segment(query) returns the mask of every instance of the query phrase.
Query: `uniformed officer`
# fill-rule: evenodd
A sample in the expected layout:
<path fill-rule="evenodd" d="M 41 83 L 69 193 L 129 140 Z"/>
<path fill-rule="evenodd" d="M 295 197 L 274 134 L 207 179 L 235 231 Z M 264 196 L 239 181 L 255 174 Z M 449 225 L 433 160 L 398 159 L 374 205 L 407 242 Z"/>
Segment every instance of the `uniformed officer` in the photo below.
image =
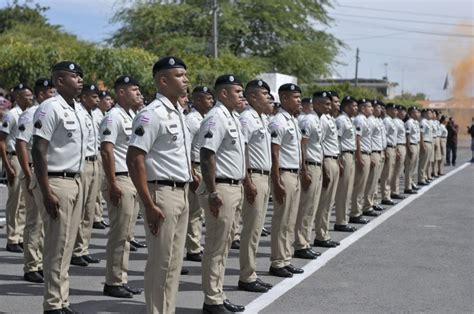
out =
<path fill-rule="evenodd" d="M 223 75 L 217 78 L 215 85 L 216 105 L 211 109 L 202 122 L 199 134 L 201 170 L 204 182 L 196 193 L 204 195 L 209 201 L 202 204 L 204 208 L 206 225 L 205 242 L 202 267 L 202 284 L 205 297 L 203 308 L 203 313 L 226 313 L 230 311 L 243 311 L 245 307 L 232 304 L 225 296 L 223 289 L 223 282 L 227 257 L 231 241 L 231 230 L 234 219 L 236 208 L 241 204 L 243 192 L 242 180 L 246 176 L 245 154 L 245 141 L 238 118 L 234 111 L 241 105 L 243 94 L 243 87 L 239 78 L 234 75 Z"/>
<path fill-rule="evenodd" d="M 371 166 L 371 159 L 372 143 L 371 139 L 373 130 L 368 120 L 368 119 L 372 114 L 372 103 L 367 99 L 363 98 L 358 100 L 358 113 L 353 122 L 356 129 L 356 141 L 354 185 L 351 200 L 351 209 L 349 223 L 366 224 L 370 221 L 362 217 L 365 192 L 370 171 Z"/>
<path fill-rule="evenodd" d="M 431 126 L 431 110 L 424 109 L 421 111 L 420 130 L 420 153 L 418 169 L 418 186 L 423 186 L 427 185 L 429 180 L 431 176 L 431 158 L 433 151 L 433 130 Z"/>
<path fill-rule="evenodd" d="M 405 174 L 404 178 L 405 182 L 405 187 L 404 194 L 417 194 L 416 190 L 414 190 L 414 176 L 417 175 L 416 167 L 418 160 L 419 151 L 420 133 L 420 129 L 417 120 L 419 117 L 419 112 L 417 107 L 413 106 L 408 109 L 408 113 L 409 119 L 405 122 L 406 142 Z"/>
<path fill-rule="evenodd" d="M 302 99 L 301 104 L 301 111 L 298 115 L 297 118 L 299 124 L 300 122 L 307 114 L 314 113 L 313 109 L 312 100 L 311 98 L 306 97 Z"/>
<path fill-rule="evenodd" d="M 447 138 L 448 132 L 446 127 L 447 121 L 446 116 L 442 115 L 439 121 L 440 121 L 440 146 L 441 160 L 438 161 L 438 174 L 440 175 L 444 175 L 444 173 L 443 168 L 446 155 L 446 148 Z M 474 133 L 474 128 L 473 131 Z"/>
<path fill-rule="evenodd" d="M 99 134 L 101 141 L 101 154 L 106 180 L 103 185 L 103 194 L 106 200 L 110 224 L 106 249 L 107 260 L 106 265 L 106 278 L 103 291 L 104 295 L 121 298 L 132 298 L 134 294 L 140 294 L 142 289 L 131 288 L 128 284 L 128 266 L 130 247 L 130 240 L 132 239 L 137 215 L 135 208 L 136 190 L 130 178 L 126 162 L 126 155 L 132 131 L 132 118 L 129 111 L 133 106 L 137 106 L 141 103 L 139 82 L 129 75 L 123 75 L 116 79 L 114 86 L 117 104 L 109 110 L 100 125 Z"/>
<path fill-rule="evenodd" d="M 330 110 L 330 100 L 326 97 L 316 97 L 312 100 L 313 112 L 306 115 L 299 122 L 299 126 L 302 133 L 301 147 L 302 153 L 301 182 L 302 190 L 301 188 L 300 200 L 295 228 L 295 241 L 294 245 L 295 249 L 294 256 L 298 258 L 309 259 L 315 259 L 321 254 L 311 249 L 311 243 L 312 231 L 319 202 L 322 183 L 322 170 L 323 152 L 321 144 L 321 140 L 322 134 L 319 115 Z"/>
<path fill-rule="evenodd" d="M 265 220 L 270 192 L 271 149 L 271 140 L 268 128 L 269 123 L 268 116 L 272 111 L 269 85 L 264 80 L 252 80 L 246 86 L 245 95 L 249 105 L 247 109 L 241 113 L 239 118 L 247 147 L 248 154 L 247 175 L 244 180 L 244 199 L 242 209 L 242 229 L 240 241 L 240 253 L 239 257 L 240 267 L 240 275 L 238 285 L 238 289 L 253 292 L 267 292 L 273 285 L 264 282 L 256 275 L 256 261 L 258 245 Z"/>
<path fill-rule="evenodd" d="M 92 226 L 95 214 L 97 195 L 99 188 L 99 165 L 97 161 L 98 149 L 98 122 L 93 120 L 97 118 L 93 113 L 99 102 L 99 90 L 97 86 L 93 84 L 85 84 L 80 96 L 81 106 L 84 112 L 86 119 L 85 123 L 87 128 L 86 136 L 87 140 L 86 151 L 86 155 L 84 163 L 84 169 L 81 178 L 81 182 L 83 189 L 83 210 L 80 224 L 74 247 L 71 264 L 79 266 L 86 266 L 90 263 L 99 263 L 100 259 L 93 257 L 89 255 L 89 244 L 92 233 Z"/>
<path fill-rule="evenodd" d="M 145 226 L 148 254 L 145 272 L 145 294 L 147 313 L 174 313 L 184 250 L 189 213 L 188 196 L 188 183 L 193 180 L 191 164 L 191 137 L 185 122 L 184 110 L 179 104 L 178 100 L 181 96 L 186 95 L 188 80 L 186 73 L 186 66 L 183 61 L 175 57 L 164 57 L 156 62 L 153 67 L 153 76 L 158 92 L 154 101 L 136 115 L 133 125 L 133 131 L 127 156 L 127 164 L 145 211 Z"/>
<path fill-rule="evenodd" d="M 32 105 L 33 101 L 33 94 L 30 88 L 24 84 L 21 83 L 13 88 L 13 96 L 17 104 L 14 108 L 7 112 L 3 118 L 0 130 L 0 153 L 6 173 L 8 185 L 8 196 L 6 204 L 6 208 L 7 242 L 6 247 L 7 251 L 18 253 L 23 252 L 23 235 L 25 224 L 25 208 L 24 197 L 20 183 L 20 179 L 23 175 L 17 156 L 15 146 L 18 119 L 22 112 Z"/>
<path fill-rule="evenodd" d="M 334 231 L 352 232 L 356 230 L 356 228 L 348 225 L 348 219 L 346 213 L 349 208 L 354 184 L 355 164 L 354 156 L 356 149 L 356 131 L 352 119 L 357 116 L 358 110 L 357 102 L 352 96 L 347 96 L 343 98 L 341 105 L 341 114 L 336 118 L 336 122 L 341 151 L 340 159 L 339 161 L 342 166 L 336 194 L 335 209 L 336 207 L 336 223 L 334 226 Z"/>
<path fill-rule="evenodd" d="M 57 90 L 57 95 L 44 101 L 35 112 L 33 120 L 33 137 L 32 156 L 36 182 L 32 183 L 35 201 L 43 215 L 43 220 L 45 233 L 44 242 L 44 301 L 43 305 L 45 313 L 49 311 L 65 313 L 71 313 L 69 306 L 69 276 L 68 271 L 82 211 L 83 195 L 80 174 L 83 171 L 86 147 L 86 130 L 84 113 L 75 99 L 82 91 L 83 83 L 83 72 L 79 65 L 69 61 L 62 61 L 53 66 L 52 71 L 53 83 Z"/>
<path fill-rule="evenodd" d="M 439 177 L 439 170 L 438 168 L 439 162 L 442 158 L 440 145 L 441 141 L 440 137 L 441 135 L 441 125 L 439 121 L 439 113 L 437 110 L 433 110 L 432 113 L 432 118 L 431 122 L 433 125 L 433 144 L 434 148 L 432 160 L 432 165 L 431 172 L 432 178 L 436 178 Z"/>
<path fill-rule="evenodd" d="M 193 172 L 194 176 L 198 178 L 200 183 L 202 180 L 202 176 L 200 168 L 200 146 L 198 140 L 198 133 L 203 119 L 214 104 L 214 98 L 212 92 L 208 86 L 196 86 L 192 93 L 192 100 L 193 108 L 190 113 L 186 115 L 185 121 L 189 131 L 192 142 L 191 151 L 191 159 Z M 187 251 L 186 256 L 187 260 L 198 262 L 202 262 L 202 248 L 201 243 L 202 223 L 203 209 L 196 193 L 197 185 L 191 184 L 188 197 L 189 205 L 189 219 L 185 246 Z"/>
<path fill-rule="evenodd" d="M 385 150 L 385 159 L 383 168 L 380 180 L 380 186 L 382 197 L 382 205 L 393 205 L 397 204 L 391 199 L 391 184 L 394 173 L 396 158 L 396 152 L 398 133 L 397 126 L 394 120 L 398 114 L 398 110 L 395 104 L 390 103 L 385 106 L 386 114 L 383 122 L 385 130 L 387 146 Z"/>
<path fill-rule="evenodd" d="M 31 184 L 33 173 L 32 168 L 31 147 L 33 140 L 32 136 L 33 128 L 33 116 L 40 103 L 54 96 L 55 90 L 50 79 L 42 78 L 35 81 L 34 91 L 36 103 L 24 111 L 18 119 L 18 130 L 16 140 L 16 151 L 18 156 L 18 160 L 24 175 L 21 179 L 22 190 L 25 198 L 26 218 L 24 233 L 24 280 L 31 282 L 40 283 L 44 281 L 42 276 L 43 262 L 43 241 L 44 237 L 43 220 L 33 197 Z"/>
<path fill-rule="evenodd" d="M 405 129 L 404 122 L 403 122 L 406 117 L 406 108 L 400 105 L 395 105 L 397 109 L 397 115 L 393 119 L 396 129 L 397 138 L 396 143 L 396 153 L 394 168 L 391 183 L 391 199 L 404 199 L 405 197 L 401 195 L 400 188 L 400 177 L 403 172 L 404 168 L 406 153 L 406 141 L 407 141 Z"/>

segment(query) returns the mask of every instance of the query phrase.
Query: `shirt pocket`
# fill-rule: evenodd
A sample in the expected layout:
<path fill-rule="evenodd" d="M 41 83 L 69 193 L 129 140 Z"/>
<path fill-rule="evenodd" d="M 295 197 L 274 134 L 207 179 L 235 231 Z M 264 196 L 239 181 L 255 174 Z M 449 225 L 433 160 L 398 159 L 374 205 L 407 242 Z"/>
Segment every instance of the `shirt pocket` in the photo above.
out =
<path fill-rule="evenodd" d="M 175 146 L 177 146 L 180 139 L 179 125 L 176 123 L 169 123 L 165 125 L 166 133 L 166 139 L 168 144 Z"/>
<path fill-rule="evenodd" d="M 78 122 L 77 122 L 74 120 L 64 120 L 63 123 L 64 128 L 66 132 L 67 137 L 72 137 L 74 133 L 78 130 Z"/>

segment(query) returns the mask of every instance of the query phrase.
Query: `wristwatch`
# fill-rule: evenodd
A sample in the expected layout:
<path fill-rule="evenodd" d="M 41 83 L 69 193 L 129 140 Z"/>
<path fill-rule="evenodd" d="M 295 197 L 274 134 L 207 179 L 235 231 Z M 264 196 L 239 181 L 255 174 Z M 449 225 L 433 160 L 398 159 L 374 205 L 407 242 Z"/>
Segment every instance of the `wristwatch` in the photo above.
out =
<path fill-rule="evenodd" d="M 209 196 L 208 194 L 209 199 L 213 199 L 217 198 L 218 194 L 218 192 L 216 191 L 209 193 Z"/>

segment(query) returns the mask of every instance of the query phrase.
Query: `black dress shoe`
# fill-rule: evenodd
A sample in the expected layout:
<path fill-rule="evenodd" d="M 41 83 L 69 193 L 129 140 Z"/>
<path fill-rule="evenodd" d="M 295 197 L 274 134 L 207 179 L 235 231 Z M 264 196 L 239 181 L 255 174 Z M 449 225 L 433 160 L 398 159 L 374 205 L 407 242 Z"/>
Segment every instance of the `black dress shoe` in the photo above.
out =
<path fill-rule="evenodd" d="M 137 216 L 137 220 L 139 220 L 143 218 L 142 214 L 138 213 Z"/>
<path fill-rule="evenodd" d="M 392 201 L 394 200 L 389 199 L 385 199 L 380 202 L 384 205 L 389 205 L 391 206 L 396 205 L 396 202 Z"/>
<path fill-rule="evenodd" d="M 104 220 L 103 221 L 102 219 L 101 224 L 107 228 L 110 227 L 110 226 L 109 222 L 108 222 Z"/>
<path fill-rule="evenodd" d="M 261 285 L 269 289 L 273 288 L 273 285 L 269 283 L 265 282 L 259 278 L 257 278 L 256 281 Z"/>
<path fill-rule="evenodd" d="M 23 251 L 23 242 L 19 242 L 18 244 L 21 248 Z"/>
<path fill-rule="evenodd" d="M 231 249 L 234 249 L 239 250 L 240 248 L 240 240 L 234 240 L 233 242 L 232 240 Z"/>
<path fill-rule="evenodd" d="M 182 268 L 180 273 L 181 275 L 185 275 L 189 274 L 189 269 L 183 268 Z"/>
<path fill-rule="evenodd" d="M 284 267 L 284 268 L 290 272 L 290 273 L 295 274 L 300 274 L 304 273 L 304 270 L 300 268 L 298 268 L 291 264 L 288 265 Z"/>
<path fill-rule="evenodd" d="M 89 263 L 81 256 L 73 256 L 71 259 L 71 263 L 72 265 L 85 267 L 89 265 Z"/>
<path fill-rule="evenodd" d="M 38 272 L 44 279 L 44 275 L 43 270 L 38 270 Z"/>
<path fill-rule="evenodd" d="M 209 305 L 204 303 L 203 306 L 203 313 L 206 314 L 219 314 L 228 313 L 232 313 L 231 311 L 227 310 L 227 308 L 223 305 L 225 304 L 213 305 Z"/>
<path fill-rule="evenodd" d="M 334 227 L 334 231 L 347 232 L 353 232 L 357 230 L 358 229 L 354 227 L 349 225 L 339 225 L 335 224 Z"/>
<path fill-rule="evenodd" d="M 67 307 L 62 308 L 63 313 L 69 314 L 76 313 L 71 307 L 67 306 Z"/>
<path fill-rule="evenodd" d="M 225 299 L 223 304 L 228 311 L 233 312 L 241 312 L 245 311 L 245 306 L 239 305 L 238 305 L 231 303 L 229 299 Z"/>
<path fill-rule="evenodd" d="M 8 244 L 7 242 L 6 249 L 7 251 L 15 253 L 22 253 L 23 251 L 23 250 L 19 244 Z"/>
<path fill-rule="evenodd" d="M 57 309 L 53 310 L 47 310 L 42 313 L 49 314 L 63 314 L 67 313 L 62 310 L 64 309 Z"/>
<path fill-rule="evenodd" d="M 130 252 L 135 252 L 139 250 L 135 247 L 136 246 L 131 245 L 129 247 Z"/>
<path fill-rule="evenodd" d="M 105 284 L 104 286 L 103 293 L 104 295 L 113 297 L 118 298 L 133 298 L 133 294 L 126 289 L 122 286 L 113 286 Z"/>
<path fill-rule="evenodd" d="M 94 222 L 93 225 L 93 229 L 102 229 L 100 230 L 106 229 L 105 225 L 102 224 L 102 222 Z"/>
<path fill-rule="evenodd" d="M 404 190 L 404 194 L 416 194 L 418 193 L 414 190 Z"/>
<path fill-rule="evenodd" d="M 366 219 L 361 216 L 357 217 L 349 217 L 349 223 L 360 224 L 366 224 L 370 222 L 370 221 Z"/>
<path fill-rule="evenodd" d="M 97 258 L 95 258 L 89 255 L 83 255 L 82 257 L 86 262 L 94 264 L 99 263 L 100 263 L 101 260 Z"/>
<path fill-rule="evenodd" d="M 379 216 L 379 214 L 373 210 L 367 210 L 369 211 L 364 211 L 363 214 L 364 216 L 377 217 Z"/>
<path fill-rule="evenodd" d="M 309 251 L 314 255 L 317 257 L 321 256 L 321 252 L 314 251 L 313 249 L 309 248 Z"/>
<path fill-rule="evenodd" d="M 135 247 L 138 248 L 146 248 L 147 246 L 145 242 L 141 242 L 134 239 L 130 241 L 130 244 Z"/>
<path fill-rule="evenodd" d="M 401 195 L 397 194 L 391 194 L 391 198 L 394 199 L 402 200 L 406 198 L 405 197 Z"/>
<path fill-rule="evenodd" d="M 330 240 L 316 240 L 315 238 L 313 245 L 314 246 L 320 247 L 333 248 L 337 246 L 335 243 Z"/>
<path fill-rule="evenodd" d="M 379 205 L 373 205 L 372 208 L 373 210 L 378 211 L 383 211 L 385 208 Z"/>
<path fill-rule="evenodd" d="M 37 271 L 31 271 L 33 272 L 28 272 L 24 273 L 24 280 L 29 282 L 38 283 L 43 283 L 44 281 L 43 276 Z"/>
<path fill-rule="evenodd" d="M 418 182 L 418 186 L 426 186 L 429 184 L 426 182 Z"/>
<path fill-rule="evenodd" d="M 264 227 L 263 227 L 261 232 L 261 236 L 265 237 L 271 234 L 271 232 Z"/>
<path fill-rule="evenodd" d="M 134 295 L 139 295 L 145 290 L 142 288 L 133 288 L 127 285 L 128 284 L 123 284 L 123 286 L 126 290 Z"/>
<path fill-rule="evenodd" d="M 202 253 L 200 252 L 198 253 L 187 253 L 186 256 L 186 260 L 196 262 L 202 262 Z"/>
<path fill-rule="evenodd" d="M 239 280 L 238 283 L 238 289 L 240 290 L 252 292 L 263 293 L 268 292 L 269 289 L 266 287 L 262 285 L 257 281 L 255 281 L 248 283 L 243 282 Z"/>
<path fill-rule="evenodd" d="M 285 278 L 293 277 L 293 274 L 290 272 L 284 267 L 278 268 L 270 267 L 269 272 L 272 275 L 279 277 L 287 277 Z"/>
<path fill-rule="evenodd" d="M 299 250 L 295 250 L 294 255 L 295 258 L 308 259 L 316 259 L 317 257 L 316 255 L 312 254 L 312 252 L 308 249 L 301 249 Z"/>

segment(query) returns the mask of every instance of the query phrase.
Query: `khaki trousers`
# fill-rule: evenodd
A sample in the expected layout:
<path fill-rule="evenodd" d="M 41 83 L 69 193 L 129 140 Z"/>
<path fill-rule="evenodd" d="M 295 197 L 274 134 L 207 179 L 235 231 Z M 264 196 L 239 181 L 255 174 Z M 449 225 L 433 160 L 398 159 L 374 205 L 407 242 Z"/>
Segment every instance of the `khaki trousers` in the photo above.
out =
<path fill-rule="evenodd" d="M 243 189 L 242 185 L 231 185 L 223 183 L 216 183 L 216 190 L 223 201 L 223 205 L 220 209 L 218 217 L 213 216 L 209 208 L 209 203 L 206 201 L 202 203 L 204 209 L 206 225 L 204 251 L 202 265 L 202 285 L 205 298 L 204 303 L 211 305 L 219 304 L 223 304 L 225 297 L 223 289 L 223 283 L 227 258 L 231 241 L 231 230 L 237 208 L 242 201 Z M 207 199 L 207 193 L 202 196 Z"/>
<path fill-rule="evenodd" d="M 383 157 L 381 153 L 372 153 L 370 157 L 371 161 L 371 164 L 374 164 L 373 168 L 371 168 L 367 181 L 367 183 L 364 195 L 364 206 L 363 211 L 370 211 L 375 204 L 375 200 L 377 192 L 378 183 L 382 172 L 383 164 Z"/>
<path fill-rule="evenodd" d="M 242 193 L 242 197 L 241 202 L 238 207 L 237 207 L 235 212 L 234 219 L 231 231 L 231 237 L 232 241 L 239 241 L 241 240 L 242 220 L 242 210 L 244 198 L 244 196 Z"/>
<path fill-rule="evenodd" d="M 364 195 L 367 184 L 369 173 L 370 173 L 371 163 L 370 155 L 362 154 L 361 158 L 363 165 L 362 167 L 356 160 L 355 165 L 355 173 L 354 186 L 352 195 L 351 200 L 351 208 L 350 217 L 358 217 L 362 215 L 363 211 L 363 207 Z"/>
<path fill-rule="evenodd" d="M 7 158 L 15 171 L 16 175 L 12 182 L 8 182 L 8 196 L 6 206 L 7 244 L 14 244 L 23 243 L 23 236 L 25 224 L 25 217 L 26 213 L 24 196 L 21 188 L 20 179 L 23 175 L 17 156 L 15 155 L 8 154 Z"/>
<path fill-rule="evenodd" d="M 267 211 L 270 192 L 270 185 L 269 176 L 264 174 L 252 173 L 251 178 L 257 189 L 257 194 L 253 203 L 251 204 L 244 198 L 242 210 L 242 224 L 241 243 L 239 255 L 240 269 L 240 275 L 239 280 L 248 283 L 253 282 L 257 279 L 256 270 L 256 258 L 258 246 Z"/>
<path fill-rule="evenodd" d="M 97 177 L 98 183 L 97 182 L 98 189 L 95 206 L 95 211 L 94 222 L 102 222 L 103 220 L 103 213 L 104 209 L 102 203 L 104 199 L 102 193 L 103 188 L 103 184 L 106 180 L 105 175 L 105 173 L 103 169 L 103 165 L 101 156 L 100 151 L 97 156 L 98 156 L 97 162 L 98 164 L 98 173 Z"/>
<path fill-rule="evenodd" d="M 436 138 L 435 139 L 435 147 L 434 160 L 437 161 L 441 160 L 443 159 L 443 155 L 441 149 L 441 139 L 442 138 L 438 137 Z"/>
<path fill-rule="evenodd" d="M 98 180 L 99 176 L 98 163 L 97 161 L 85 161 L 83 173 L 81 175 L 81 182 L 83 189 L 83 199 L 84 201 L 83 210 L 74 248 L 73 255 L 77 257 L 87 255 L 89 254 L 89 243 L 91 238 L 96 206 L 97 194 L 99 189 Z"/>
<path fill-rule="evenodd" d="M 39 211 L 39 206 L 36 205 L 33 194 L 33 190 L 36 186 L 37 182 L 34 174 L 33 173 L 30 186 L 27 186 L 25 177 L 21 178 L 22 189 L 25 198 L 26 216 L 26 220 L 24 232 L 24 273 L 42 270 L 43 268 L 43 256 L 44 234 L 43 220 L 42 215 Z"/>
<path fill-rule="evenodd" d="M 132 240 L 136 219 L 137 218 L 135 202 L 137 192 L 129 176 L 117 176 L 116 180 L 119 187 L 122 191 L 122 196 L 117 206 L 113 205 L 110 199 L 108 186 L 105 187 L 104 194 L 107 204 L 110 222 L 110 226 L 106 248 L 106 284 L 118 286 L 128 283 L 128 268 L 130 248 L 130 240 Z"/>
<path fill-rule="evenodd" d="M 350 153 L 343 153 L 340 157 L 340 161 L 343 165 L 343 173 L 339 177 L 336 193 L 337 198 L 335 200 L 336 222 L 337 225 L 347 225 L 348 221 L 347 216 L 347 211 L 350 207 L 350 202 L 353 191 L 355 171 L 355 164 L 354 155 Z"/>
<path fill-rule="evenodd" d="M 59 211 L 58 216 L 54 221 L 44 209 L 43 196 L 40 189 L 37 185 L 33 191 L 35 201 L 42 215 L 45 235 L 44 240 L 44 258 L 43 262 L 44 280 L 44 301 L 43 306 L 45 311 L 48 310 L 60 309 L 69 306 L 69 269 L 75 240 L 79 226 L 82 209 L 83 196 L 80 175 L 75 178 L 49 177 L 49 182 L 50 188 L 59 200 Z"/>
<path fill-rule="evenodd" d="M 415 145 L 410 144 L 410 149 L 411 153 L 407 152 L 406 151 L 405 168 L 405 189 L 408 190 L 412 190 L 412 185 L 415 183 L 414 180 L 416 170 L 416 166 L 419 158 L 419 144 L 413 144 Z"/>
<path fill-rule="evenodd" d="M 178 292 L 180 275 L 183 259 L 184 249 L 188 224 L 189 209 L 188 200 L 188 184 L 183 188 L 171 187 L 149 183 L 148 187 L 154 202 L 162 211 L 165 217 L 159 228 L 159 232 L 155 237 L 149 230 L 145 214 L 145 230 L 148 249 L 147 263 L 145 269 L 145 296 L 147 313 L 174 313 L 176 305 L 176 297 Z"/>
<path fill-rule="evenodd" d="M 190 188 L 188 193 L 189 209 L 189 217 L 186 238 L 185 245 L 187 253 L 200 253 L 202 250 L 201 242 L 202 226 L 202 220 L 203 210 L 200 204 L 198 195 L 194 192 Z M 202 180 L 201 170 L 199 165 L 193 163 L 193 169 L 195 170 L 195 174 Z"/>
<path fill-rule="evenodd" d="M 426 182 L 426 181 L 430 176 L 431 170 L 430 165 L 430 161 L 432 153 L 432 149 L 433 149 L 432 143 L 424 142 L 424 143 L 419 144 L 424 146 L 424 149 L 420 149 L 420 155 L 418 171 L 418 182 Z"/>
<path fill-rule="evenodd" d="M 305 190 L 301 188 L 299 205 L 295 228 L 295 241 L 294 246 L 295 250 L 298 250 L 310 248 L 312 233 L 312 229 L 314 225 L 316 213 L 318 207 L 322 185 L 322 166 L 308 165 L 307 167 L 309 175 L 311 176 L 311 185 Z"/>
<path fill-rule="evenodd" d="M 315 227 L 316 235 L 316 239 L 325 241 L 330 239 L 329 230 L 329 223 L 332 209 L 334 205 L 335 201 L 335 197 L 339 179 L 339 169 L 338 160 L 331 158 L 324 158 L 323 163 L 323 167 L 322 171 L 326 172 L 329 178 L 329 183 L 327 187 L 322 187 L 320 199 L 318 207 L 316 214 Z"/>
<path fill-rule="evenodd" d="M 385 154 L 385 159 L 381 175 L 380 182 L 380 186 L 382 197 L 382 199 L 387 200 L 391 199 L 391 183 L 394 172 L 395 165 L 396 159 L 396 147 L 387 147 Z"/>
<path fill-rule="evenodd" d="M 440 138 L 440 152 L 442 157 L 440 161 L 439 159 L 439 172 L 442 173 L 443 173 L 443 167 L 445 162 L 446 154 L 446 147 L 447 139 L 445 138 Z"/>
<path fill-rule="evenodd" d="M 396 155 L 393 173 L 391 183 L 391 193 L 394 194 L 399 195 L 400 193 L 400 177 L 403 172 L 405 163 L 406 153 L 406 149 L 405 145 L 397 145 L 396 150 Z"/>

